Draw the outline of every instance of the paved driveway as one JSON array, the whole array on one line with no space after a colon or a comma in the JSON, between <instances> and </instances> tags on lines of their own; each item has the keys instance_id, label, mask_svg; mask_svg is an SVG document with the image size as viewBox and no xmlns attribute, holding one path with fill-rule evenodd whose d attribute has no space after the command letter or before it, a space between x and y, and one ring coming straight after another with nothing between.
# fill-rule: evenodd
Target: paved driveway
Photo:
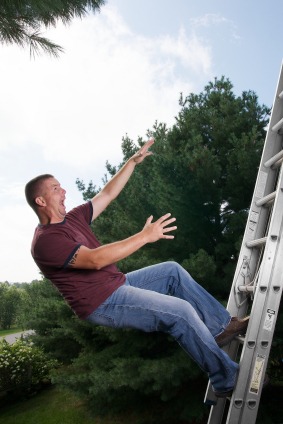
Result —
<instances>
[{"instance_id":1,"label":"paved driveway","mask_svg":"<svg viewBox=\"0 0 283 424\"><path fill-rule=\"evenodd\" d=\"M21 337L22 332L17 332L19 333L16 333L0 337L0 339L5 338L7 342L11 344L15 342L17 338ZM25 330L23 334L25 335L29 334L33 334L35 332L32 330L27 330L26 332Z\"/></svg>"}]
</instances>

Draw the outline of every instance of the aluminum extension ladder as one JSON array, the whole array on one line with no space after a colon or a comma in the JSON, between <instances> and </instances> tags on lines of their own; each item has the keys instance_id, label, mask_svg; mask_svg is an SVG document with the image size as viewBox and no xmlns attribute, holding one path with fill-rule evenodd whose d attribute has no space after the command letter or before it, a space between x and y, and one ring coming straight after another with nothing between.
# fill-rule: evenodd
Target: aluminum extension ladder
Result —
<instances>
[{"instance_id":1,"label":"aluminum extension ladder","mask_svg":"<svg viewBox=\"0 0 283 424\"><path fill-rule=\"evenodd\" d=\"M253 300L250 321L245 337L238 337L222 349L235 361L240 342L243 346L238 376L230 403L226 424L252 424L256 422L262 387L269 355L283 287L283 169L281 165L283 161L283 62L282 63L275 98L251 205L243 241L232 286L227 308L231 315L243 318L247 312L249 295ZM209 417L208 424L221 424L227 399L215 397L210 384L208 384L205 400L206 404L212 405Z\"/></svg>"}]
</instances>

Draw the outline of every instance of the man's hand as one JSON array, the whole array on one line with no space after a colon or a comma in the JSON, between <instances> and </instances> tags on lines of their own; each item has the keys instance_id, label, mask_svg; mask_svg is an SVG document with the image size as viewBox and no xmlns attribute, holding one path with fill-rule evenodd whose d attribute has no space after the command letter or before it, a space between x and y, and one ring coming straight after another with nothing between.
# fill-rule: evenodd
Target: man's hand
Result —
<instances>
[{"instance_id":1,"label":"man's hand","mask_svg":"<svg viewBox=\"0 0 283 424\"><path fill-rule=\"evenodd\" d=\"M153 216L150 216L147 220L145 225L142 231L124 240L108 244L94 249L90 249L84 246L80 246L68 263L67 267L85 269L99 269L123 259L136 251L146 244L148 243L152 243L160 239L173 239L175 236L165 235L166 233L177 229L177 226L164 228L176 220L175 218L168 219L172 215L169 213L152 223Z\"/></svg>"},{"instance_id":2,"label":"man's hand","mask_svg":"<svg viewBox=\"0 0 283 424\"><path fill-rule=\"evenodd\" d=\"M134 154L127 162L96 196L91 200L93 208L93 213L92 220L96 218L109 204L112 200L116 198L127 182L131 175L136 165L137 164L142 162L146 156L152 155L152 152L147 152L147 149L151 147L154 143L154 139L150 139L136 154Z\"/></svg>"},{"instance_id":3,"label":"man's hand","mask_svg":"<svg viewBox=\"0 0 283 424\"><path fill-rule=\"evenodd\" d=\"M152 223L153 216L150 216L147 220L145 225L141 233L142 233L145 238L145 242L148 243L152 243L160 239L174 239L174 236L170 235L165 235L165 233L172 231L177 229L177 226L170 227L164 228L168 225L177 220L174 218L168 219L171 215L172 214L168 213L157 220L156 222Z\"/></svg>"},{"instance_id":4,"label":"man's hand","mask_svg":"<svg viewBox=\"0 0 283 424\"><path fill-rule=\"evenodd\" d=\"M135 163L141 163L144 159L147 155L148 156L152 154L152 152L147 152L147 151L154 143L155 139L154 138L145 143L145 144L139 151L132 156L132 160L133 159Z\"/></svg>"}]
</instances>

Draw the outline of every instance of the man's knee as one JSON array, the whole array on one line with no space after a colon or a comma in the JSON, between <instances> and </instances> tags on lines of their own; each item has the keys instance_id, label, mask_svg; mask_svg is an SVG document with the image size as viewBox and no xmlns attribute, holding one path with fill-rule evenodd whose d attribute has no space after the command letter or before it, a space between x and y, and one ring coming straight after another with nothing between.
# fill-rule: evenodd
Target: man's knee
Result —
<instances>
[{"instance_id":1,"label":"man's knee","mask_svg":"<svg viewBox=\"0 0 283 424\"><path fill-rule=\"evenodd\" d=\"M176 262L174 261L167 261L169 262L165 262L168 272L172 273L170 274L174 276L180 275L179 274L180 272L185 270Z\"/></svg>"}]
</instances>

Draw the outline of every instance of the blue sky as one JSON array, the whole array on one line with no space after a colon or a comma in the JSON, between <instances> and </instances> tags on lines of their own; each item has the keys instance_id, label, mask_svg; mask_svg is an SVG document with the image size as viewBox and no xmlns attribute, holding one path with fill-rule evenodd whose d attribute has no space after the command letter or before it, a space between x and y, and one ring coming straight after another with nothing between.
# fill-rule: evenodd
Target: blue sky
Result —
<instances>
[{"instance_id":1,"label":"blue sky","mask_svg":"<svg viewBox=\"0 0 283 424\"><path fill-rule=\"evenodd\" d=\"M120 146L122 137L127 133L134 140L144 135L157 119L171 126L179 110L179 93L200 92L211 79L224 75L232 81L237 96L249 88L258 94L260 103L272 105L282 58L282 0L258 1L202 1L176 0L172 2L165 0L109 0L100 13L81 20L76 20L67 28L60 25L44 34L66 48L58 61L44 56L30 60L28 51L14 46L0 46L0 145L1 165L0 188L0 210L1 256L0 281L29 281L40 276L30 254L30 245L37 218L25 202L23 191L25 183L38 174L53 173L67 191L67 210L82 202L81 194L76 189L75 181L77 177L101 185L106 160L116 166L122 158Z\"/></svg>"}]
</instances>

